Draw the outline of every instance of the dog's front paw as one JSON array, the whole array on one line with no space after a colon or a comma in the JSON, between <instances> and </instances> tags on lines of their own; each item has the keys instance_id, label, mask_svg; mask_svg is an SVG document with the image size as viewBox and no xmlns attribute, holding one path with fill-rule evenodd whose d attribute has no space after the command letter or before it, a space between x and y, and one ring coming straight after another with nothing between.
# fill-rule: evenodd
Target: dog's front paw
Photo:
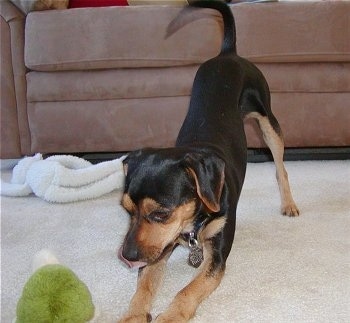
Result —
<instances>
[{"instance_id":1,"label":"dog's front paw","mask_svg":"<svg viewBox=\"0 0 350 323\"><path fill-rule=\"evenodd\" d=\"M162 313L164 314L160 314L155 320L156 323L185 323L189 321L179 314L172 314Z\"/></svg>"},{"instance_id":2,"label":"dog's front paw","mask_svg":"<svg viewBox=\"0 0 350 323\"><path fill-rule=\"evenodd\" d=\"M294 204L296 203L289 203L291 204L284 205L282 206L281 211L282 214L287 216L294 217L299 216L300 213L298 207Z\"/></svg>"},{"instance_id":3,"label":"dog's front paw","mask_svg":"<svg viewBox=\"0 0 350 323\"><path fill-rule=\"evenodd\" d=\"M152 321L152 317L150 313L140 314L133 314L127 313L127 314L123 316L119 321L118 319L118 323L148 323Z\"/></svg>"}]
</instances>

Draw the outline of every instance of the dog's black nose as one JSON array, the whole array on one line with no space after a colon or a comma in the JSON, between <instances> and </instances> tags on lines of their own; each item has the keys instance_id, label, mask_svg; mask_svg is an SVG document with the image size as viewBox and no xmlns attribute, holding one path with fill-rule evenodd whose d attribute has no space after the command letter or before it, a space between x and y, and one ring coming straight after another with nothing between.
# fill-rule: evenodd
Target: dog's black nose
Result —
<instances>
[{"instance_id":1,"label":"dog's black nose","mask_svg":"<svg viewBox=\"0 0 350 323\"><path fill-rule=\"evenodd\" d=\"M133 247L128 247L124 245L122 248L122 257L127 260L130 261L138 261L139 259L138 251L137 248Z\"/></svg>"},{"instance_id":2,"label":"dog's black nose","mask_svg":"<svg viewBox=\"0 0 350 323\"><path fill-rule=\"evenodd\" d=\"M136 248L124 248L124 246L122 246L119 250L118 254L119 258L131 268L140 268L146 266L147 264L146 262L138 261L138 252Z\"/></svg>"}]
</instances>

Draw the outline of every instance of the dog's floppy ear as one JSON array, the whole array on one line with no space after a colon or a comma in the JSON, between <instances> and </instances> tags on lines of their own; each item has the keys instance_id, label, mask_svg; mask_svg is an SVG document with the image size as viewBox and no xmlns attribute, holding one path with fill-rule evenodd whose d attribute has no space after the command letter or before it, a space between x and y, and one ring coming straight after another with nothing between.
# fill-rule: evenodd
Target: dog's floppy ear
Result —
<instances>
[{"instance_id":1,"label":"dog's floppy ear","mask_svg":"<svg viewBox=\"0 0 350 323\"><path fill-rule=\"evenodd\" d=\"M142 158L148 151L152 151L152 149L148 148L143 148L145 149L141 149L130 152L123 160L123 168L125 177L132 169L133 169L138 165L140 164Z\"/></svg>"},{"instance_id":2,"label":"dog's floppy ear","mask_svg":"<svg viewBox=\"0 0 350 323\"><path fill-rule=\"evenodd\" d=\"M200 153L195 152L186 154L185 159L186 168L194 179L196 184L197 194L208 209L213 212L218 212L220 209L220 199L224 183L225 175L224 171L225 167L224 161L218 157L212 154Z\"/></svg>"}]
</instances>

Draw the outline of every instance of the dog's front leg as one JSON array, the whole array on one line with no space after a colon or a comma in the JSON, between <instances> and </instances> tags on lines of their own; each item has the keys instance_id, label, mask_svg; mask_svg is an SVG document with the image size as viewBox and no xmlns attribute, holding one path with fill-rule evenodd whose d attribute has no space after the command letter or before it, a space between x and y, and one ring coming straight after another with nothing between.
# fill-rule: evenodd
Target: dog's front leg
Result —
<instances>
[{"instance_id":1,"label":"dog's front leg","mask_svg":"<svg viewBox=\"0 0 350 323\"><path fill-rule=\"evenodd\" d=\"M166 311L158 316L155 321L158 323L177 323L188 322L194 315L199 304L215 290L220 283L224 273L224 266L213 266L212 258L212 249L210 240L205 242L204 249L205 261L199 268L200 271L196 277L178 293Z\"/></svg>"},{"instance_id":2,"label":"dog's front leg","mask_svg":"<svg viewBox=\"0 0 350 323\"><path fill-rule=\"evenodd\" d=\"M130 303L128 312L117 322L121 323L141 323L150 322L152 319L150 312L152 304L153 299L162 281L168 257L166 257L156 263L151 265L148 265L140 270L137 285L137 289Z\"/></svg>"}]
</instances>

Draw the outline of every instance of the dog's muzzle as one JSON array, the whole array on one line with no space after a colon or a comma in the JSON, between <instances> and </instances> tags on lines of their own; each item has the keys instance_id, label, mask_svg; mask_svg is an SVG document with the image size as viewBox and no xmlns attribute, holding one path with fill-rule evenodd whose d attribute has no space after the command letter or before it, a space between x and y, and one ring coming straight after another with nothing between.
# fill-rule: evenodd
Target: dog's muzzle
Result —
<instances>
[{"instance_id":1,"label":"dog's muzzle","mask_svg":"<svg viewBox=\"0 0 350 323\"><path fill-rule=\"evenodd\" d=\"M118 251L118 258L124 262L126 264L127 264L129 268L141 268L147 265L147 262L137 261L133 261L129 260L123 256L123 246L124 248L123 244Z\"/></svg>"}]
</instances>

